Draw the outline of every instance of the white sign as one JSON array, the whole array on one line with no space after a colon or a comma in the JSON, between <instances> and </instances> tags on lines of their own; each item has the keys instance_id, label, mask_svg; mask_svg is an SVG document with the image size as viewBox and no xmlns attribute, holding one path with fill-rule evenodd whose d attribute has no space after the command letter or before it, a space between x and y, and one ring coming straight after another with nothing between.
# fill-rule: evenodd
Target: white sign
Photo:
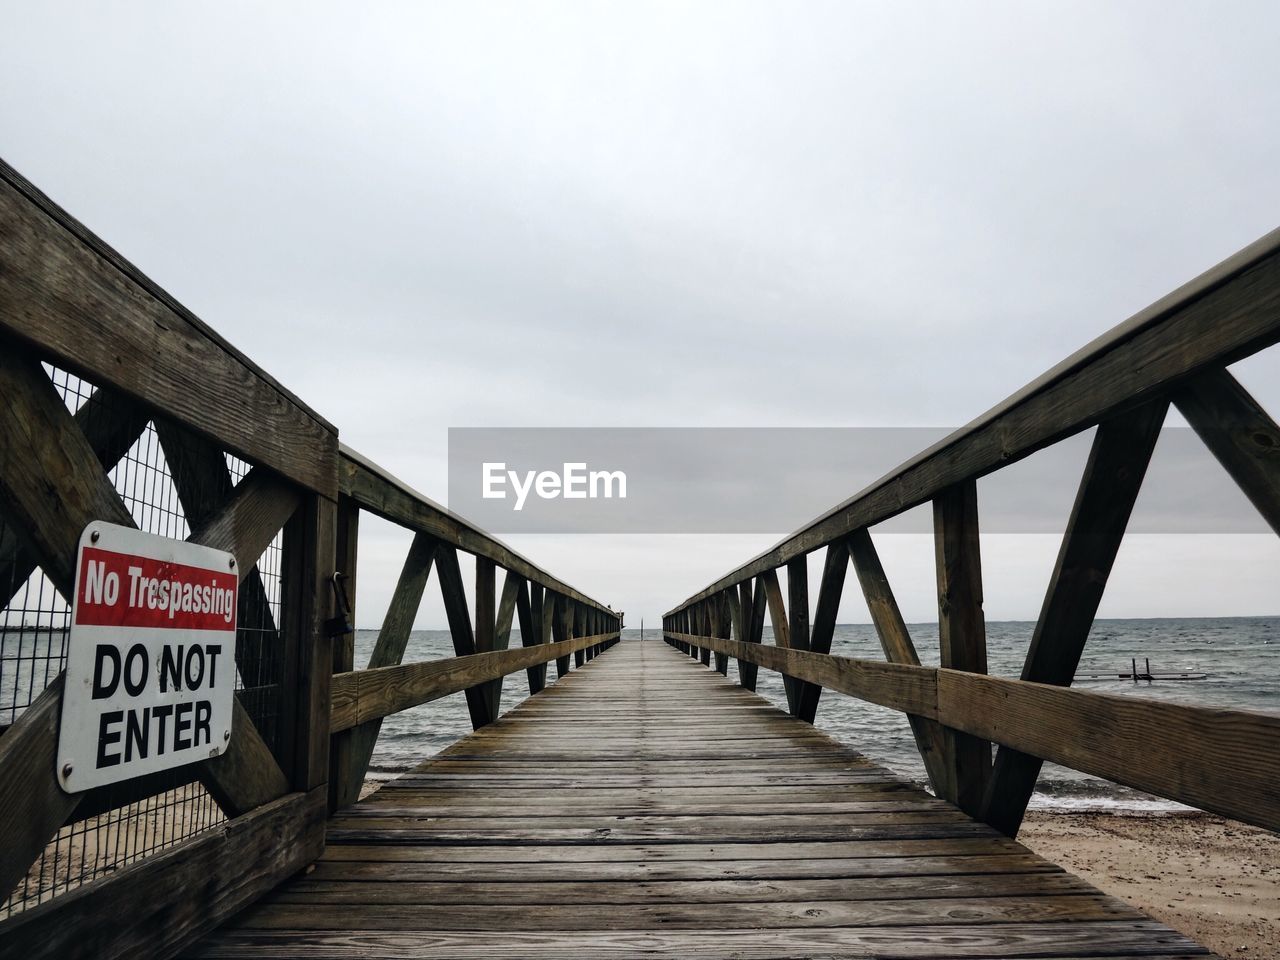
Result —
<instances>
[{"instance_id":1,"label":"white sign","mask_svg":"<svg viewBox=\"0 0 1280 960\"><path fill-rule=\"evenodd\" d=\"M96 521L83 531L79 546L57 759L59 782L66 792L77 792L219 755L229 744L233 710L238 573L231 553Z\"/></svg>"}]
</instances>

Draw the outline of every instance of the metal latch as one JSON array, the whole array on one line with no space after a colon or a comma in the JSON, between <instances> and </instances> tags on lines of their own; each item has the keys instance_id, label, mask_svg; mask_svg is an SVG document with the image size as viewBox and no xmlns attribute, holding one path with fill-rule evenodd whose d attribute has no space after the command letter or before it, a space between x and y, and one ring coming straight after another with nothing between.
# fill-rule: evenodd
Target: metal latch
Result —
<instances>
[{"instance_id":1,"label":"metal latch","mask_svg":"<svg viewBox=\"0 0 1280 960\"><path fill-rule=\"evenodd\" d=\"M354 627L351 623L351 609L344 582L350 578L345 574L335 571L329 579L330 585L334 595L334 602L337 612L335 616L325 620L324 627L326 636L334 638L355 632Z\"/></svg>"}]
</instances>

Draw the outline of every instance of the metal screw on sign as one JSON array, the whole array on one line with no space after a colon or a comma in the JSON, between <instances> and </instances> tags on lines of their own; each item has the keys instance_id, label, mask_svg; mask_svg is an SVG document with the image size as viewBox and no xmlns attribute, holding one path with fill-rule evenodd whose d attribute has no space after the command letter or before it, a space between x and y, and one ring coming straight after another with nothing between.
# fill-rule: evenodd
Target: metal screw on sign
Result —
<instances>
[{"instance_id":1,"label":"metal screw on sign","mask_svg":"<svg viewBox=\"0 0 1280 960\"><path fill-rule=\"evenodd\" d=\"M100 540L100 532L96 530L91 532L91 542L96 543Z\"/></svg>"},{"instance_id":2,"label":"metal screw on sign","mask_svg":"<svg viewBox=\"0 0 1280 960\"><path fill-rule=\"evenodd\" d=\"M64 779L69 778L73 770L73 766L71 762L65 762L62 768L62 775Z\"/></svg>"},{"instance_id":3,"label":"metal screw on sign","mask_svg":"<svg viewBox=\"0 0 1280 960\"><path fill-rule=\"evenodd\" d=\"M229 568L234 569L236 565L235 557L229 558Z\"/></svg>"}]
</instances>

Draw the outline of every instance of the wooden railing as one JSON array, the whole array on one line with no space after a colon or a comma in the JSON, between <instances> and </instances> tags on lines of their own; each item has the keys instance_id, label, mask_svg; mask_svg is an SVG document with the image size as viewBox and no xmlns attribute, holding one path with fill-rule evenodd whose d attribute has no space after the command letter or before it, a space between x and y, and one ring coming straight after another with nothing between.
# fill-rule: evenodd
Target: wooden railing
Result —
<instances>
[{"instance_id":1,"label":"wooden railing","mask_svg":"<svg viewBox=\"0 0 1280 960\"><path fill-rule=\"evenodd\" d=\"M1109 332L993 409L665 614L666 641L726 673L728 657L737 658L742 685L754 690L758 665L782 672L790 712L812 723L823 687L905 712L935 793L1008 834L1016 836L1044 760L1270 829L1280 829L1280 715L1180 705L1069 689L1168 408L1172 402L1270 525L1280 534L1280 428L1225 368L1280 340L1280 231L1275 231ZM1019 681L987 677L976 480L1045 447L1096 425L1097 429ZM922 667L871 538L870 527L926 502L933 506L941 667ZM855 570L887 662L830 655L837 614L850 562ZM811 622L806 556L825 547L825 562ZM776 647L761 644L767 607ZM786 567L785 599L777 571Z\"/></svg>"},{"instance_id":2,"label":"wooden railing","mask_svg":"<svg viewBox=\"0 0 1280 960\"><path fill-rule=\"evenodd\" d=\"M7 588L0 639L0 899L0 956L101 958L170 955L316 858L323 849L326 811L357 796L382 716L454 691L464 690L476 726L496 717L502 675L526 669L531 693L543 688L548 660L562 673L616 641L621 618L338 445L337 431L10 168L0 162L0 587ZM69 606L80 534L91 521L109 521L224 549L234 554L240 585L235 659L237 686L230 744L222 756L72 795L61 790L56 758ZM354 600L358 516L368 510L414 531L415 538L368 671L353 672L353 648L335 582ZM429 569L436 565L458 658L399 666ZM467 614L457 551L476 554L476 625ZM505 650L517 614L524 649ZM497 565L509 571L498 603L493 579Z\"/></svg>"},{"instance_id":3,"label":"wooden railing","mask_svg":"<svg viewBox=\"0 0 1280 960\"><path fill-rule=\"evenodd\" d=\"M350 634L335 648L331 726L334 735L330 803L335 810L357 800L385 716L464 690L472 723L476 729L496 720L504 676L526 670L530 695L545 688L547 664L555 660L558 677L569 672L571 659L580 666L618 641L622 616L546 573L497 540L426 498L346 447L341 448L337 569L348 578L347 596L353 597L357 568L358 521L364 510L412 531L414 536L366 669L354 671L354 643ZM456 658L402 665L412 625L434 565ZM463 588L458 551L475 555L475 627ZM513 625L518 625L522 649L508 650ZM496 589L496 569L506 570L500 595Z\"/></svg>"}]
</instances>

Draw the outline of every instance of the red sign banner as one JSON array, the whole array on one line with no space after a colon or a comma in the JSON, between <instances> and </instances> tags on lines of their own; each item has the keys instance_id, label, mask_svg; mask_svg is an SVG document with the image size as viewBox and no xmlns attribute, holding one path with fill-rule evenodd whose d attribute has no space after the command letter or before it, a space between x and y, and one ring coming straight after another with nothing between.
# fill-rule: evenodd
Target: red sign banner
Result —
<instances>
[{"instance_id":1,"label":"red sign banner","mask_svg":"<svg viewBox=\"0 0 1280 960\"><path fill-rule=\"evenodd\" d=\"M221 571L85 546L80 563L75 610L75 625L82 625L227 631L232 628L236 611L238 578L234 570Z\"/></svg>"}]
</instances>

